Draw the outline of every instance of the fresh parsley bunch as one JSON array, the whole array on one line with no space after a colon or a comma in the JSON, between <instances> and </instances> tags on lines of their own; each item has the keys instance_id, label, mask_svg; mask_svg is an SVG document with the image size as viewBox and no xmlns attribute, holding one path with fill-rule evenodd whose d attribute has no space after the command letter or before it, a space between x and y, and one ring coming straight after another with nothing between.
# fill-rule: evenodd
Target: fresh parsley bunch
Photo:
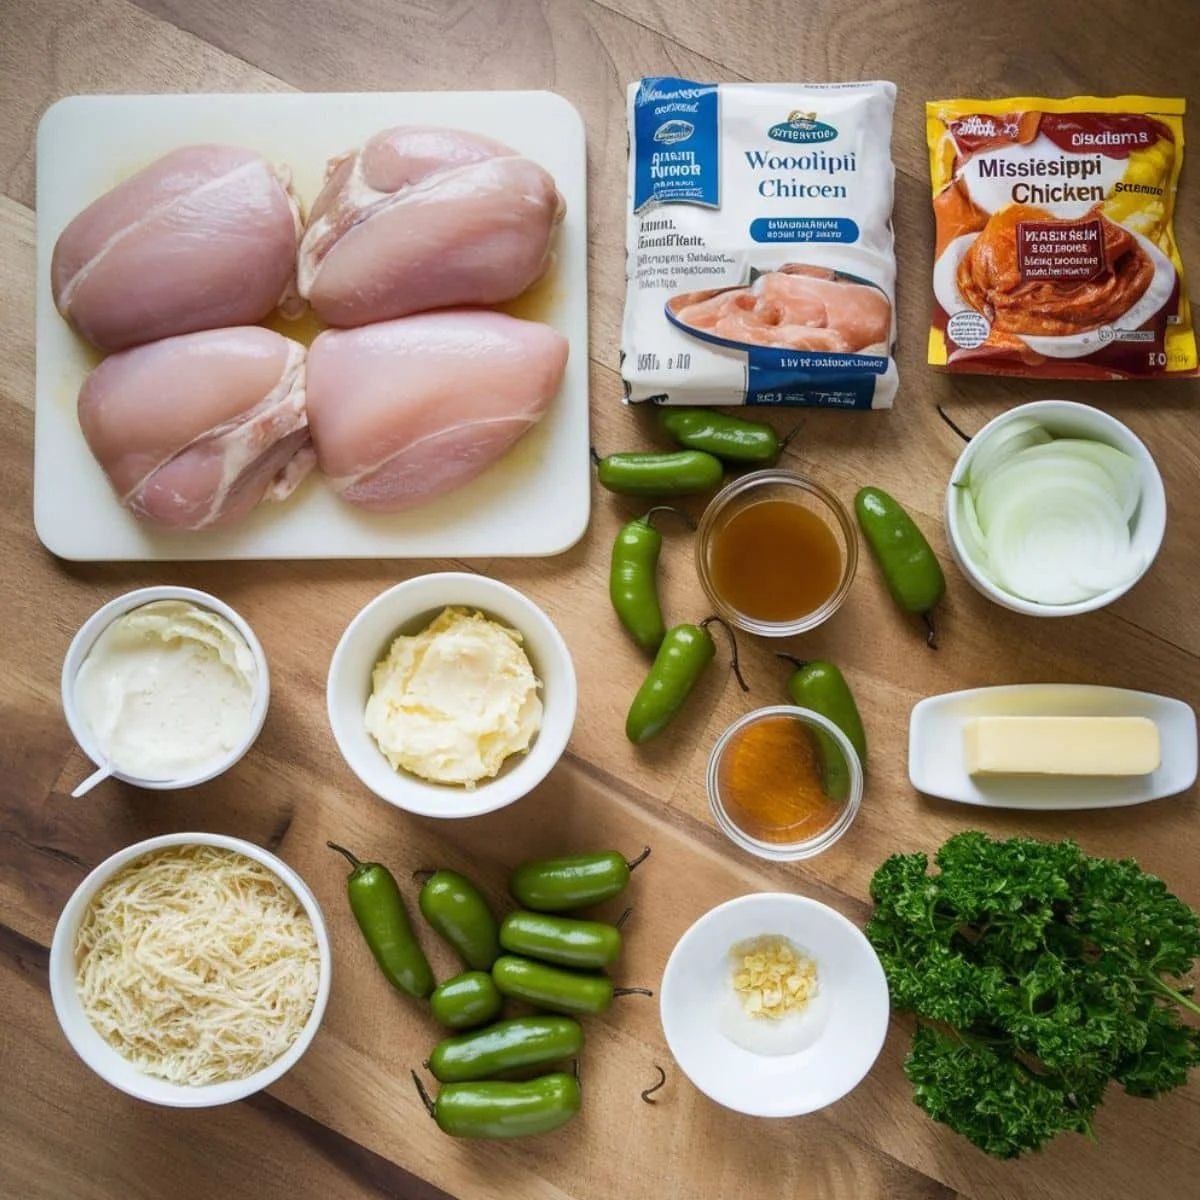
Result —
<instances>
[{"instance_id":1,"label":"fresh parsley bunch","mask_svg":"<svg viewBox=\"0 0 1200 1200\"><path fill-rule=\"evenodd\" d=\"M905 1066L918 1105L990 1154L1007 1159L1041 1147L1061 1131L1091 1134L1091 1119L1111 1078L1137 1097L1152 1097L1185 1083L1189 1068L1200 1063L1200 1029L1180 1022L1181 1009L1200 1015L1189 988L1173 987L1200 955L1200 918L1157 879L1131 861L1089 857L1072 841L1049 843L1027 838L995 840L980 832L966 832L948 838L934 858L941 872L930 875L926 854L893 855L876 870L870 888L877 910L865 930L884 966L895 1008L913 1011L920 1019Z\"/></svg>"}]
</instances>

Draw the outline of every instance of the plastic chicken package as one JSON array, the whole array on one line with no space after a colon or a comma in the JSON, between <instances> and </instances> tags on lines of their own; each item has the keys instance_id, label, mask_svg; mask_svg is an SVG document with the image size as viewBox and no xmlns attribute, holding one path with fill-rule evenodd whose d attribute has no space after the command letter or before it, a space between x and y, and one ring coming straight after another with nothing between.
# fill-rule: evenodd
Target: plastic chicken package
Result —
<instances>
[{"instance_id":1,"label":"plastic chicken package","mask_svg":"<svg viewBox=\"0 0 1200 1200\"><path fill-rule=\"evenodd\" d=\"M1182 99L1115 97L960 99L928 102L926 120L936 232L929 362L950 371L1070 379L1132 379L1184 377L1197 373L1197 346L1172 220L1184 149Z\"/></svg>"},{"instance_id":2,"label":"plastic chicken package","mask_svg":"<svg viewBox=\"0 0 1200 1200\"><path fill-rule=\"evenodd\" d=\"M630 85L626 292L621 365L627 401L693 405L799 405L863 409L891 407L898 383L895 361L892 123L896 89L891 82L820 84L712 84L655 76Z\"/></svg>"}]
</instances>

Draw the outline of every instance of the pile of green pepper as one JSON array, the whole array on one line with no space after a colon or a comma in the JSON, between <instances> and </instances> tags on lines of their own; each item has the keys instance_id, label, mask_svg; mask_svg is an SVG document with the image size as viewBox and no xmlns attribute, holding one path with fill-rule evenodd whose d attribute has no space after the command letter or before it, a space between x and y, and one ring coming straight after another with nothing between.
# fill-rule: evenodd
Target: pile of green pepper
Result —
<instances>
[{"instance_id":1,"label":"pile of green pepper","mask_svg":"<svg viewBox=\"0 0 1200 1200\"><path fill-rule=\"evenodd\" d=\"M613 545L610 573L610 598L618 619L640 648L655 658L627 716L626 733L630 740L640 744L658 735L678 712L716 652L707 626L718 618L666 627L659 599L657 570L663 537L653 524L655 514L669 510L694 527L690 517L671 506L658 505L622 526ZM682 448L675 452L619 453L597 460L598 480L611 491L634 496L683 496L711 490L724 481L725 464L756 468L773 465L786 443L770 425L702 408L663 408L658 415L660 427ZM740 685L747 690L738 668L735 642L733 657L734 671Z\"/></svg>"},{"instance_id":2,"label":"pile of green pepper","mask_svg":"<svg viewBox=\"0 0 1200 1200\"><path fill-rule=\"evenodd\" d=\"M771 425L704 408L665 407L658 410L658 426L681 448L672 452L623 452L596 459L600 485L615 493L638 496L677 497L707 492L723 483L726 464L757 469L773 465L796 430L782 440Z\"/></svg>"},{"instance_id":3,"label":"pile of green pepper","mask_svg":"<svg viewBox=\"0 0 1200 1200\"><path fill-rule=\"evenodd\" d=\"M362 862L341 846L328 844L352 863L347 885L351 908L372 954L392 986L418 1000L428 999L432 1017L452 1033L435 1046L425 1064L442 1089L432 1098L415 1071L413 1078L423 1103L442 1131L459 1137L508 1138L547 1132L561 1126L579 1110L582 1098L578 1074L557 1070L530 1078L512 1078L578 1057L584 1042L578 1016L604 1013L615 997L633 993L651 995L647 989L616 987L602 971L616 962L622 949L622 928L630 909L613 925L566 914L615 898L626 888L632 871L651 853L648 847L632 862L611 851L524 863L512 873L508 888L521 907L498 924L482 892L462 874L447 870L417 872L424 881L417 901L421 914L460 957L465 971L435 986L434 975L415 934L397 880L382 863ZM521 1001L539 1011L499 1020L506 999Z\"/></svg>"}]
</instances>

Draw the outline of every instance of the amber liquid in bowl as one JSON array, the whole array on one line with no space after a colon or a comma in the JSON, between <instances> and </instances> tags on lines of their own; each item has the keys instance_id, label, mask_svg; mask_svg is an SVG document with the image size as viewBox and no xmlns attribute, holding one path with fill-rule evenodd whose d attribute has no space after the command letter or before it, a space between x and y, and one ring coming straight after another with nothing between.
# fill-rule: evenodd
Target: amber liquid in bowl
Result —
<instances>
[{"instance_id":1,"label":"amber liquid in bowl","mask_svg":"<svg viewBox=\"0 0 1200 1200\"><path fill-rule=\"evenodd\" d=\"M731 608L751 619L764 622L785 622L808 616L830 600L842 582L843 552L835 533L821 515L802 504L788 499L768 498L750 503L732 513L714 533L709 558L713 587Z\"/></svg>"},{"instance_id":2,"label":"amber liquid in bowl","mask_svg":"<svg viewBox=\"0 0 1200 1200\"><path fill-rule=\"evenodd\" d=\"M822 777L820 751L812 730L792 716L771 716L747 725L734 736L721 756L718 774L718 786L726 814L743 833L760 841L783 844L805 841L818 835L834 823L844 806L829 797Z\"/></svg>"}]
</instances>

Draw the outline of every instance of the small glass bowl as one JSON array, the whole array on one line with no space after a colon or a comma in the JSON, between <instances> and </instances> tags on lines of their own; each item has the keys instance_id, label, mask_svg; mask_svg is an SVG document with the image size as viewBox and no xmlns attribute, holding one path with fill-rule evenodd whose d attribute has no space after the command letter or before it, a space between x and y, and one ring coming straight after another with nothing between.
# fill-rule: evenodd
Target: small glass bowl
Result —
<instances>
[{"instance_id":1,"label":"small glass bowl","mask_svg":"<svg viewBox=\"0 0 1200 1200\"><path fill-rule=\"evenodd\" d=\"M709 503L700 520L695 546L697 572L706 595L721 617L743 631L765 637L788 637L814 629L830 618L844 602L854 577L858 559L858 539L856 527L845 507L831 491L814 481L786 470L768 469L741 476L719 491ZM740 612L721 596L713 580L710 559L713 539L736 512L765 499L783 499L802 505L822 517L835 535L842 553L842 573L837 589L821 606L811 612L787 621L763 621Z\"/></svg>"},{"instance_id":2,"label":"small glass bowl","mask_svg":"<svg viewBox=\"0 0 1200 1200\"><path fill-rule=\"evenodd\" d=\"M776 705L758 709L744 715L727 727L715 744L709 758L707 773L707 787L711 811L718 826L730 840L751 854L771 861L793 861L813 857L828 848L841 838L853 822L861 806L863 790L863 771L857 752L841 729L824 716L808 709L787 705ZM841 751L849 776L849 791L840 811L831 823L811 837L793 842L769 842L750 835L737 824L727 809L720 785L720 771L723 755L740 733L751 724L779 716L791 717L812 729L827 734Z\"/></svg>"}]
</instances>

